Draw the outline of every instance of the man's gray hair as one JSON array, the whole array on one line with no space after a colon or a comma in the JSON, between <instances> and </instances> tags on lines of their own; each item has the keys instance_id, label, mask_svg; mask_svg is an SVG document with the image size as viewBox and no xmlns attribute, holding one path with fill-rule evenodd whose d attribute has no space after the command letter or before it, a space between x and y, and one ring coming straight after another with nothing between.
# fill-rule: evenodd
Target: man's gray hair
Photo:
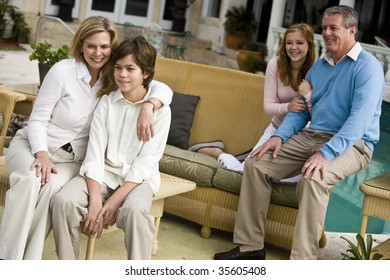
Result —
<instances>
[{"instance_id":1,"label":"man's gray hair","mask_svg":"<svg viewBox=\"0 0 390 280\"><path fill-rule=\"evenodd\" d=\"M357 13L352 7L344 5L341 5L337 6L333 6L326 9L324 13L324 16L328 16L336 14L342 14L344 18L344 26L345 28L349 28L354 26L358 29L358 15Z\"/></svg>"},{"instance_id":2,"label":"man's gray hair","mask_svg":"<svg viewBox=\"0 0 390 280\"><path fill-rule=\"evenodd\" d=\"M324 16L329 16L337 14L342 14L344 19L343 24L344 28L347 28L356 27L356 36L355 36L357 39L358 27L358 15L356 11L352 7L345 5L339 5L337 6L333 6L326 9L324 13Z\"/></svg>"}]
</instances>

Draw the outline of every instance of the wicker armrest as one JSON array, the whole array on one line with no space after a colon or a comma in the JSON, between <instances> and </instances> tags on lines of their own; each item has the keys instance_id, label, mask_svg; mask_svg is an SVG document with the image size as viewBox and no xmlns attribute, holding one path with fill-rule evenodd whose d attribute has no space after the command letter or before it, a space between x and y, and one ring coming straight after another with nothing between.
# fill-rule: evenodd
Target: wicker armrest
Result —
<instances>
[{"instance_id":1,"label":"wicker armrest","mask_svg":"<svg viewBox=\"0 0 390 280\"><path fill-rule=\"evenodd\" d=\"M3 151L5 139L7 132L8 127L10 123L11 116L13 112L16 102L24 101L27 98L24 94L13 91L6 88L2 86L0 86L0 111L2 114L3 124L0 130L0 155L3 155Z\"/></svg>"}]
</instances>

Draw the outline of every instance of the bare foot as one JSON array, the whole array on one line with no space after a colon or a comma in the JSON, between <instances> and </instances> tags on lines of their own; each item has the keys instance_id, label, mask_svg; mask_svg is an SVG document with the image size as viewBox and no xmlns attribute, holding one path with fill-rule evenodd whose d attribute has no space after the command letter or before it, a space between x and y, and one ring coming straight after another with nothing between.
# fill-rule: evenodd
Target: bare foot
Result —
<instances>
[{"instance_id":1,"label":"bare foot","mask_svg":"<svg viewBox=\"0 0 390 280\"><path fill-rule=\"evenodd\" d=\"M206 147L198 150L199 153L202 153L213 157L217 159L218 159L219 155L221 155L223 152L224 154L223 150L217 147Z\"/></svg>"}]
</instances>

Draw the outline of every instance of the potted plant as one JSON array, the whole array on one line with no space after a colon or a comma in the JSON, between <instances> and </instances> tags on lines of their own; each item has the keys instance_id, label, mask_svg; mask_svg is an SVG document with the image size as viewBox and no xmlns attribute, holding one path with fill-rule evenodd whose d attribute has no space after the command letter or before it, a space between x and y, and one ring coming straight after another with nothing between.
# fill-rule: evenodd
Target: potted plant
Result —
<instances>
[{"instance_id":1,"label":"potted plant","mask_svg":"<svg viewBox=\"0 0 390 280\"><path fill-rule=\"evenodd\" d=\"M343 239L347 241L349 245L349 249L346 251L352 254L352 257L350 254L346 253L342 253L343 259L346 260L379 260L383 259L383 255L372 249L372 244L373 242L372 235L368 234L366 238L366 245L363 237L359 234L356 235L357 242L357 246L351 241L346 238L342 236L340 237Z\"/></svg>"},{"instance_id":2,"label":"potted plant","mask_svg":"<svg viewBox=\"0 0 390 280\"><path fill-rule=\"evenodd\" d=\"M234 49L238 49L239 45L243 42L247 40L256 28L257 24L255 20L255 15L251 11L247 11L243 6L233 6L228 9L225 15L226 20L223 24L226 32L226 41L227 47Z\"/></svg>"},{"instance_id":3,"label":"potted plant","mask_svg":"<svg viewBox=\"0 0 390 280\"><path fill-rule=\"evenodd\" d=\"M7 0L0 0L0 39L11 39L20 42L24 43L28 41L28 38L31 30L28 26L25 20L24 14L15 6L9 4Z\"/></svg>"},{"instance_id":4,"label":"potted plant","mask_svg":"<svg viewBox=\"0 0 390 280\"><path fill-rule=\"evenodd\" d=\"M259 58L257 58L251 55L250 55L246 57L243 62L243 71L246 71L251 73L260 74L264 75L267 66L267 62L263 57Z\"/></svg>"},{"instance_id":5,"label":"potted plant","mask_svg":"<svg viewBox=\"0 0 390 280\"><path fill-rule=\"evenodd\" d=\"M268 53L267 45L263 43L254 43L250 41L245 41L243 44L239 45L239 49L237 55L237 62L239 69L245 71L254 73L258 70L264 72L266 65L265 59Z\"/></svg>"},{"instance_id":6,"label":"potted plant","mask_svg":"<svg viewBox=\"0 0 390 280\"><path fill-rule=\"evenodd\" d=\"M60 61L69 57L69 48L66 44L57 49L54 49L51 44L46 41L40 43L31 45L33 51L28 58L31 60L38 60L39 73L40 77L40 81L41 85L46 74L49 70L51 66Z\"/></svg>"}]
</instances>

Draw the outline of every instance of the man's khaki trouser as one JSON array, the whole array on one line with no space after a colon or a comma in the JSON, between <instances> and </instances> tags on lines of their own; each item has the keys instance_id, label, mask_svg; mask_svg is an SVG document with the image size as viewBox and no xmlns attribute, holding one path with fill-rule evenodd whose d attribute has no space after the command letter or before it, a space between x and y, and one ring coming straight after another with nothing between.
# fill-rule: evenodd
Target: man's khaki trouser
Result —
<instances>
[{"instance_id":1,"label":"man's khaki trouser","mask_svg":"<svg viewBox=\"0 0 390 280\"><path fill-rule=\"evenodd\" d=\"M266 219L272 191L271 183L285 178L292 177L300 173L303 166L307 159L317 152L333 135L332 133L312 130L306 128L300 133L291 137L283 144L280 152L276 158L272 158L272 152L268 152L258 162L255 158L247 159L243 176L237 213L234 231L234 242L241 245L249 245L263 248L264 243ZM296 192L299 206L290 259L317 259L318 250L327 207L329 199L329 191L337 182L367 166L371 160L372 152L363 141L360 141L344 153L330 161L323 181L318 173L313 180L302 178L298 183Z\"/></svg>"}]
</instances>

